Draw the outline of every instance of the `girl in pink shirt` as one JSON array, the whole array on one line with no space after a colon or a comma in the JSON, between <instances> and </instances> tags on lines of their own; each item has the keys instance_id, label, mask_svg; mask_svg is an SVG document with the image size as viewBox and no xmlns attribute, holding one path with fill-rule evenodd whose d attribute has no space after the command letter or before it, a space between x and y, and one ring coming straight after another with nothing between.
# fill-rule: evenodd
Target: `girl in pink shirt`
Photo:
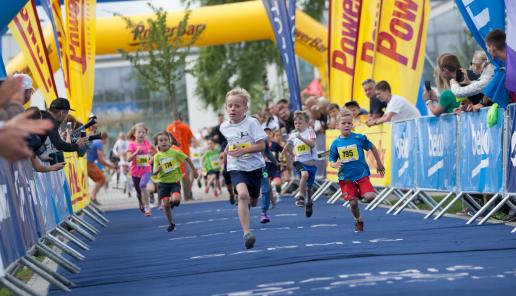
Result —
<instances>
[{"instance_id":1,"label":"girl in pink shirt","mask_svg":"<svg viewBox=\"0 0 516 296\"><path fill-rule=\"evenodd\" d=\"M130 173L132 177L133 183L136 190L139 203L139 207L146 217L151 215L149 200L149 193L146 188L152 174L152 168L150 161L156 152L155 148L152 145L146 138L148 133L148 130L144 123L136 123L130 130L128 134L129 143L127 153L127 159L130 163Z\"/></svg>"}]
</instances>

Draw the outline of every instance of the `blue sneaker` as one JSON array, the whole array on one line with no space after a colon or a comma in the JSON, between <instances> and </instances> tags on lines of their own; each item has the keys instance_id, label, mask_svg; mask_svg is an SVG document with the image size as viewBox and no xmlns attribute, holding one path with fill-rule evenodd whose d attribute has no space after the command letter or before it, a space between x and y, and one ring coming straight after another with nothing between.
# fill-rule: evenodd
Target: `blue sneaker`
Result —
<instances>
[{"instance_id":1,"label":"blue sneaker","mask_svg":"<svg viewBox=\"0 0 516 296\"><path fill-rule=\"evenodd\" d=\"M260 223L264 224L270 222L270 219L268 217L266 213L262 213L260 216Z\"/></svg>"},{"instance_id":2,"label":"blue sneaker","mask_svg":"<svg viewBox=\"0 0 516 296\"><path fill-rule=\"evenodd\" d=\"M246 249L252 249L254 246L256 239L254 235L250 232L249 232L244 235L244 237L245 245Z\"/></svg>"}]
</instances>

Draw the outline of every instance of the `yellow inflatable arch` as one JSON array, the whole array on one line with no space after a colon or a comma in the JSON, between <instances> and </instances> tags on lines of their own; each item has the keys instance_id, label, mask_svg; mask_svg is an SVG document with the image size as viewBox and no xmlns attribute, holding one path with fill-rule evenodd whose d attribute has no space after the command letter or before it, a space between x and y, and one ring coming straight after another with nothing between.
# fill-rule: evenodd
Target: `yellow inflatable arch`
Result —
<instances>
[{"instance_id":1,"label":"yellow inflatable arch","mask_svg":"<svg viewBox=\"0 0 516 296\"><path fill-rule=\"evenodd\" d=\"M274 35L261 0L201 7L193 10L190 16L188 29L185 38L187 38L200 28L204 26L204 31L196 42L195 46L205 46L270 39L274 41ZM296 13L296 54L319 70L320 76L324 84L327 80L328 71L327 66L327 52L328 44L326 27L316 21L298 9ZM147 36L149 30L145 26L145 20L153 15L130 16L133 22L143 24L135 33L126 28L125 22L119 17L97 18L96 45L96 55L117 53L118 48L128 51L133 51L137 49L139 41ZM59 63L51 26L44 29L44 36L49 48L50 61L53 69L59 69ZM6 67L8 73L21 72L30 73L23 55L19 53ZM168 12L168 25L171 33L176 29L185 12Z\"/></svg>"}]
</instances>

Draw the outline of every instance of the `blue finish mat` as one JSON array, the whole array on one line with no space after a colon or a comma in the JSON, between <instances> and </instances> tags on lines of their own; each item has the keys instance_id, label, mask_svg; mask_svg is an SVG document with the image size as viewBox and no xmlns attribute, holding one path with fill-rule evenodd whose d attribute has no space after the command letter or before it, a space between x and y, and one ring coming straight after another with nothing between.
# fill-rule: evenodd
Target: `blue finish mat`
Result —
<instances>
[{"instance_id":1,"label":"blue finish mat","mask_svg":"<svg viewBox=\"0 0 516 296\"><path fill-rule=\"evenodd\" d=\"M251 226L257 238L255 249L245 250L235 207L225 201L184 205L174 209L176 229L173 233L166 232L166 219L163 213L155 210L150 218L143 217L138 210L126 210L106 213L111 222L91 245L92 250L85 252L86 260L78 263L82 270L81 274L73 275L61 270L61 273L76 283L71 295L314 295L318 294L333 295L451 295L516 295L516 235L510 233L510 228L504 225L467 226L464 220L449 218L427 221L421 214L404 212L397 216L385 215L385 209L379 208L372 212L361 211L366 225L363 233L354 233L354 223L348 209L320 201L315 203L312 219L305 218L303 209L294 206L292 199L285 199L270 213L271 222L265 225L258 222L259 208L252 209ZM50 295L70 295L52 287Z\"/></svg>"}]
</instances>

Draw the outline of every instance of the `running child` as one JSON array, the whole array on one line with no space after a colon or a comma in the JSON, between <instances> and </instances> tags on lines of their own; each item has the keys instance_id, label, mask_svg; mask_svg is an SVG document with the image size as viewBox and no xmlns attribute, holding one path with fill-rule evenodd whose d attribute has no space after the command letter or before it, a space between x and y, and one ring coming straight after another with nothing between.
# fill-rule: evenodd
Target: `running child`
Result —
<instances>
[{"instance_id":1,"label":"running child","mask_svg":"<svg viewBox=\"0 0 516 296\"><path fill-rule=\"evenodd\" d=\"M265 159L265 167L263 171L263 177L261 189L262 199L262 205L261 207L262 213L259 218L260 219L260 223L264 224L270 222L270 220L267 214L268 210L274 208L277 201L276 196L280 197L277 192L273 190L271 182L273 182L273 178L280 176L278 165L278 161L276 156L273 152L273 146L271 146L271 142L269 139L269 134L272 135L272 132L270 128L264 128L264 130L268 136L265 147L264 155ZM281 151L281 147L274 147L275 149ZM277 145L277 143L273 142L272 143Z\"/></svg>"},{"instance_id":2,"label":"running child","mask_svg":"<svg viewBox=\"0 0 516 296\"><path fill-rule=\"evenodd\" d=\"M364 223L361 217L358 205L358 200L363 199L367 202L371 202L375 197L375 192L369 178L370 174L369 167L365 160L364 150L368 151L371 150L376 160L378 173L383 176L385 173L385 169L380 158L377 148L369 141L365 135L353 133L353 114L347 110L341 112L338 123L341 135L331 143L329 156L330 166L339 170L338 175L339 183L343 196L344 200L349 201L352 214L355 219L355 232L361 232L364 228Z\"/></svg>"},{"instance_id":3,"label":"running child","mask_svg":"<svg viewBox=\"0 0 516 296\"><path fill-rule=\"evenodd\" d=\"M150 180L152 173L152 168L149 162L150 162L152 155L156 153L155 149L150 142L146 139L148 132L148 130L144 123L138 123L129 130L128 137L129 141L127 153L127 159L130 163L130 172L137 195L140 209L146 217L151 215L149 199L149 193L146 187Z\"/></svg>"},{"instance_id":4,"label":"running child","mask_svg":"<svg viewBox=\"0 0 516 296\"><path fill-rule=\"evenodd\" d=\"M249 249L253 248L256 240L249 227L250 206L256 206L260 193L262 174L262 169L265 165L262 153L265 148L265 143L266 135L261 126L257 120L246 115L250 98L249 93L244 89L240 88L236 88L226 93L226 103L225 108L230 120L222 123L220 130L227 140L228 144L223 155L227 157L227 169L238 194L238 214L240 222L244 235L245 248Z\"/></svg>"},{"instance_id":5,"label":"running child","mask_svg":"<svg viewBox=\"0 0 516 296\"><path fill-rule=\"evenodd\" d=\"M181 199L181 187L180 182L183 176L179 165L183 162L187 162L194 174L194 178L198 178L198 173L195 169L191 159L179 149L171 149L172 142L176 142L171 134L165 131L156 134L155 143L159 151L154 155L153 162L153 175L156 176L158 183L159 198L162 202L169 225L167 231L171 232L175 229L175 225L172 214L173 207L179 206Z\"/></svg>"},{"instance_id":6,"label":"running child","mask_svg":"<svg viewBox=\"0 0 516 296\"><path fill-rule=\"evenodd\" d=\"M208 193L210 186L214 186L214 194L217 198L221 193L221 188L219 179L221 167L219 158L220 154L220 150L215 147L215 142L211 139L207 139L207 149L204 153L202 157L202 162L203 168L207 175L208 179L207 185L205 189L205 193Z\"/></svg>"},{"instance_id":7,"label":"running child","mask_svg":"<svg viewBox=\"0 0 516 296\"><path fill-rule=\"evenodd\" d=\"M302 111L296 111L294 114L294 120L295 130L291 133L283 150L282 154L286 154L289 155L292 151L294 155L294 167L300 177L299 191L296 196L296 205L299 207L305 207L305 214L307 218L311 217L313 212L313 204L311 199L312 195L312 189L315 179L317 169L315 161L317 158L317 153L315 146L316 135L314 130L309 125L309 118L308 114Z\"/></svg>"}]
</instances>

